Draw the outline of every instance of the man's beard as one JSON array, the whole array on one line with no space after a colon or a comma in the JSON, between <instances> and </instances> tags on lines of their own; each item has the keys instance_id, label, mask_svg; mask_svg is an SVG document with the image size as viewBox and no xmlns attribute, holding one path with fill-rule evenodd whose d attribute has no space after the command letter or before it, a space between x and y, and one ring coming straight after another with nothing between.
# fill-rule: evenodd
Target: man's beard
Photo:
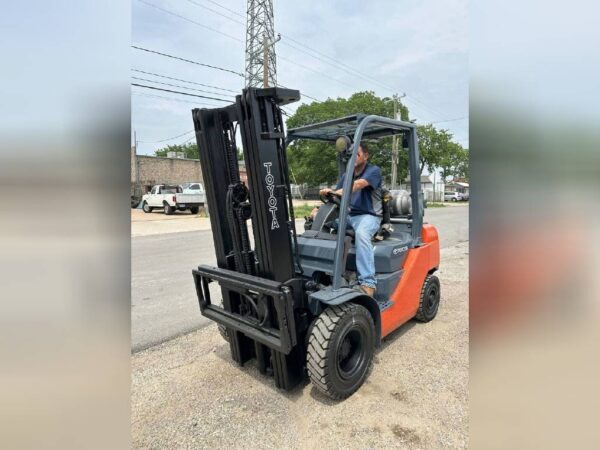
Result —
<instances>
[{"instance_id":1,"label":"man's beard","mask_svg":"<svg viewBox=\"0 0 600 450\"><path fill-rule=\"evenodd\" d=\"M365 161L360 164L356 164L354 169L355 173L358 173L363 170L367 162L368 161Z\"/></svg>"}]
</instances>

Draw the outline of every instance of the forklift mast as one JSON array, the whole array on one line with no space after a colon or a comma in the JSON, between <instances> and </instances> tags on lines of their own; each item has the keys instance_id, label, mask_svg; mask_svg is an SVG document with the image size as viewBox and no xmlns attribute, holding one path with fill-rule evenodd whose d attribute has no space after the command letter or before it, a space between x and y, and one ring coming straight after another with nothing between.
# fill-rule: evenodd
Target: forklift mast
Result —
<instances>
[{"instance_id":1,"label":"forklift mast","mask_svg":"<svg viewBox=\"0 0 600 450\"><path fill-rule=\"evenodd\" d=\"M287 281L294 276L294 263L292 247L292 233L294 229L285 145L282 115L279 106L299 99L299 91L276 88L262 89L250 88L244 90L242 95L237 95L235 104L219 109L193 109L193 115L198 145L201 150L200 158L209 209L213 212L211 222L218 266L224 268L281 282ZM235 136L237 128L240 128L248 185L241 182L240 177ZM251 218L256 250L251 251L247 223Z\"/></svg>"},{"instance_id":2,"label":"forklift mast","mask_svg":"<svg viewBox=\"0 0 600 450\"><path fill-rule=\"evenodd\" d=\"M201 266L193 272L202 313L226 327L229 335L232 357L241 364L256 356L261 373L272 369L278 387L289 388L298 383L302 376L302 362L295 329L294 306L302 301L302 290L298 285L294 286L295 268L294 253L296 234L289 181L284 128L280 106L299 100L299 91L279 88L246 88L236 99L235 103L219 109L193 109L193 117L210 217L218 268ZM216 280L222 285L223 309L211 305L208 284ZM236 134L239 126L247 174L247 185L240 180ZM255 249L251 248L248 225L249 218L252 222Z\"/></svg>"}]
</instances>

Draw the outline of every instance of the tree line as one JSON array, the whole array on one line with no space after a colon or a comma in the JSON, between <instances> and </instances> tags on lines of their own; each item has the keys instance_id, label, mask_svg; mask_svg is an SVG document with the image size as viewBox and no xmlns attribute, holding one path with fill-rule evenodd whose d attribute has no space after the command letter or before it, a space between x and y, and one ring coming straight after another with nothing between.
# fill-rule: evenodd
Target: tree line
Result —
<instances>
[{"instance_id":1,"label":"tree line","mask_svg":"<svg viewBox=\"0 0 600 450\"><path fill-rule=\"evenodd\" d=\"M370 91L354 93L350 98L329 99L323 102L315 102L299 106L295 113L287 119L286 124L288 129L360 113L368 115L372 114L393 118L395 99L390 97L379 97ZM417 126L419 145L421 174L426 168L430 174L437 169L441 170L442 177L446 182L450 177L469 179L469 150L454 142L452 133L444 129L438 129L430 123ZM329 143L303 140L292 143L288 148L288 159L293 183L317 186L324 183L331 184L336 182L338 173L334 146ZM392 158L392 137L387 137L374 142L369 142L370 154L370 162L379 166L386 181L390 181ZM166 157L169 151L182 152L186 158L199 159L198 147L194 141L183 145L171 145L155 151L156 156ZM397 170L398 182L402 182L408 175L408 152L400 150ZM403 121L409 121L409 109L401 103L397 107Z\"/></svg>"}]
</instances>

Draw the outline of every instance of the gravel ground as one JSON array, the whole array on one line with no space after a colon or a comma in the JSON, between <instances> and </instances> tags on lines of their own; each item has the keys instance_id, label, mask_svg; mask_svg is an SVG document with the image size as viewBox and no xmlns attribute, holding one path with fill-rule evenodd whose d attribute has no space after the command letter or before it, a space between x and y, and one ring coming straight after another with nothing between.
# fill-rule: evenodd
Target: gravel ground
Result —
<instances>
[{"instance_id":1,"label":"gravel ground","mask_svg":"<svg viewBox=\"0 0 600 450\"><path fill-rule=\"evenodd\" d=\"M135 448L368 448L466 448L468 444L468 242L461 243L441 250L442 269L438 272L442 288L442 299L438 316L428 324L409 322L385 340L376 355L372 373L358 392L343 402L334 402L324 397L307 382L288 393L276 389L272 378L261 375L252 363L240 368L231 361L228 345L222 340L215 325L210 326L132 355L132 440Z\"/></svg>"}]
</instances>

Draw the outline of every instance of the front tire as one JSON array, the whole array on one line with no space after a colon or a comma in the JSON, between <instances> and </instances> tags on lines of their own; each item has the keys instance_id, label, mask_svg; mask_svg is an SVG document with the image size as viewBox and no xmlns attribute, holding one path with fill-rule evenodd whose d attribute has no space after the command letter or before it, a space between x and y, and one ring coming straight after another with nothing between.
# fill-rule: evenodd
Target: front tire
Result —
<instances>
[{"instance_id":1,"label":"front tire","mask_svg":"<svg viewBox=\"0 0 600 450\"><path fill-rule=\"evenodd\" d=\"M428 322L434 319L438 311L440 299L440 283L438 277L434 275L427 275L422 288L418 311L415 317L418 320L422 322Z\"/></svg>"},{"instance_id":2,"label":"front tire","mask_svg":"<svg viewBox=\"0 0 600 450\"><path fill-rule=\"evenodd\" d=\"M199 207L191 207L190 210L191 214L195 215L198 214L199 210Z\"/></svg>"},{"instance_id":3,"label":"front tire","mask_svg":"<svg viewBox=\"0 0 600 450\"><path fill-rule=\"evenodd\" d=\"M144 201L142 207L143 211L146 213L151 213L153 209L153 208L148 205L146 201Z\"/></svg>"},{"instance_id":4,"label":"front tire","mask_svg":"<svg viewBox=\"0 0 600 450\"><path fill-rule=\"evenodd\" d=\"M332 399L344 399L353 394L363 383L368 375L373 359L375 343L375 326L371 315L367 309L360 305L349 303L339 305L327 308L314 321L308 341L307 360L307 369L310 380L317 389Z\"/></svg>"},{"instance_id":5,"label":"front tire","mask_svg":"<svg viewBox=\"0 0 600 450\"><path fill-rule=\"evenodd\" d=\"M167 203L165 203L164 206L164 213L167 215L172 215L174 212L174 208L172 207Z\"/></svg>"}]
</instances>

